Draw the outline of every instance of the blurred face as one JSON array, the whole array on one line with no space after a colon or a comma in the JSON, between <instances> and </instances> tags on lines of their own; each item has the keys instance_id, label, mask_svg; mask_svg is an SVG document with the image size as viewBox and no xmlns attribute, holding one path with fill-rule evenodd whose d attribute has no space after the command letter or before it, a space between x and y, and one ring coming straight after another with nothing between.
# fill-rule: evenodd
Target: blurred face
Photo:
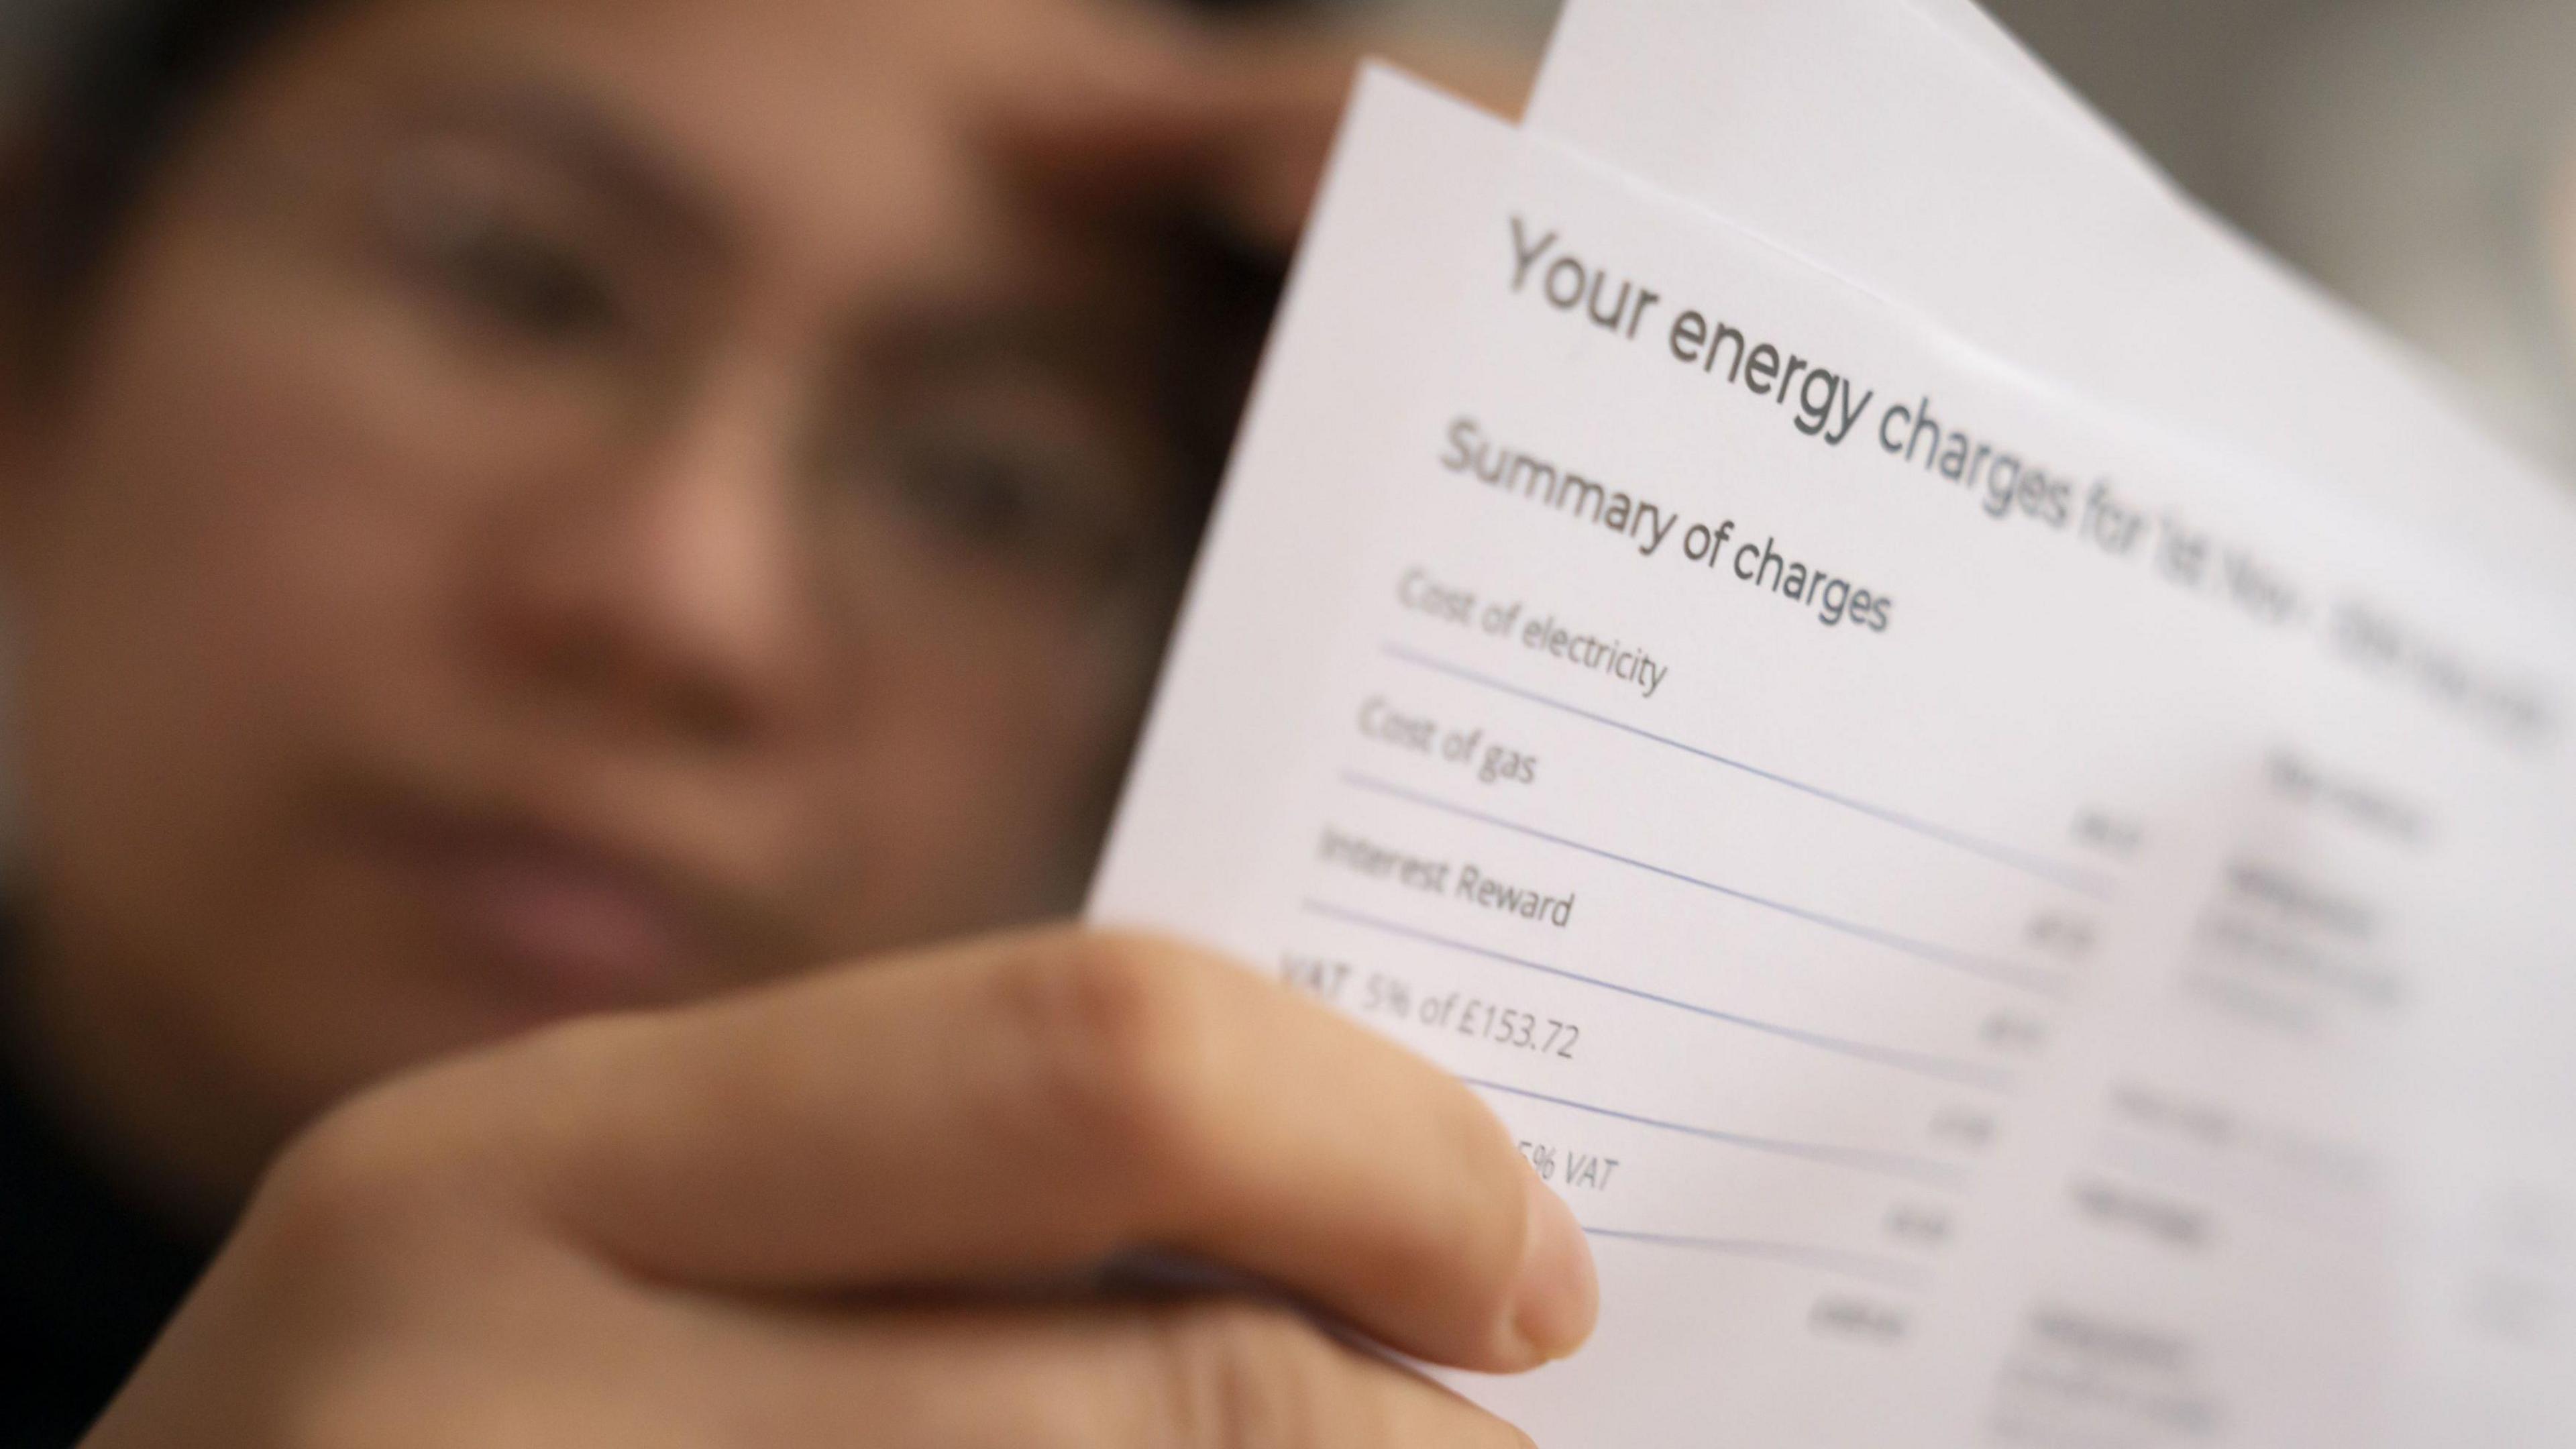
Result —
<instances>
[{"instance_id":1,"label":"blurred face","mask_svg":"<svg viewBox=\"0 0 2576 1449\"><path fill-rule=\"evenodd\" d=\"M1129 237L1033 192L979 124L1061 15L1033 0L391 0L327 9L232 83L136 217L70 370L14 429L6 531L35 901L48 1008L199 1086L263 1139L390 1067L573 1011L664 1002L1069 903L1139 700L1173 560L1172 469L1156 430L1152 274Z\"/></svg>"}]
</instances>

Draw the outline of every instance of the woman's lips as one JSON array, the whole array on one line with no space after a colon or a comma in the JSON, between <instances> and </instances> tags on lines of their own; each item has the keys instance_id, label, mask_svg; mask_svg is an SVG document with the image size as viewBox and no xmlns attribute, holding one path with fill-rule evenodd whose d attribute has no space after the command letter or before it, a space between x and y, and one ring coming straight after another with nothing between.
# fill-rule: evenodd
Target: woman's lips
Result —
<instances>
[{"instance_id":1,"label":"woman's lips","mask_svg":"<svg viewBox=\"0 0 2576 1449\"><path fill-rule=\"evenodd\" d=\"M432 910L452 946L499 973L508 989L548 1015L648 1004L680 997L702 968L705 949L689 911L647 874L602 851L533 830L464 826L421 832L410 850Z\"/></svg>"}]
</instances>

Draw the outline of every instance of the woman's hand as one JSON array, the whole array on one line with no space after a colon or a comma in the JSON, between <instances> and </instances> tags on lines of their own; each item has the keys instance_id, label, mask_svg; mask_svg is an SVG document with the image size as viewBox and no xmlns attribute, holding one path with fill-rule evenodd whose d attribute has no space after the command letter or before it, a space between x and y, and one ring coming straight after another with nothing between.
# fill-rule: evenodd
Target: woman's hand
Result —
<instances>
[{"instance_id":1,"label":"woman's hand","mask_svg":"<svg viewBox=\"0 0 2576 1449\"><path fill-rule=\"evenodd\" d=\"M1152 940L1056 931L861 965L691 1010L581 1022L394 1082L329 1116L282 1157L207 1276L88 1441L89 1445L764 1445L1507 1445L1518 1433L1268 1295L1146 1299L1100 1291L1097 1269L1135 1251L1176 1254L1265 1283L1409 1355L1481 1371L1523 1370L1571 1351L1590 1329L1596 1292L1582 1234L1473 1095L1426 1062L1237 966Z\"/></svg>"},{"instance_id":2,"label":"woman's hand","mask_svg":"<svg viewBox=\"0 0 2576 1449\"><path fill-rule=\"evenodd\" d=\"M983 136L1037 177L1091 199L1193 208L1256 249L1286 253L1299 235L1362 58L1381 56L1499 114L1517 117L1528 95L1539 58L1536 38L1431 29L1377 29L1359 23L1209 21L1160 7L1104 5L1081 0L973 0L1006 19L977 30L976 67L985 79L964 109Z\"/></svg>"}]
</instances>

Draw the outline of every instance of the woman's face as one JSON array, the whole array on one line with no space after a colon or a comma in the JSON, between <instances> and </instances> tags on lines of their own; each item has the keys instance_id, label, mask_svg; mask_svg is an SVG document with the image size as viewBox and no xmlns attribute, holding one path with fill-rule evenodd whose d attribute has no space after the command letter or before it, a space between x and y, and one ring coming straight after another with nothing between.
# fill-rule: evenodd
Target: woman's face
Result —
<instances>
[{"instance_id":1,"label":"woman's face","mask_svg":"<svg viewBox=\"0 0 2576 1449\"><path fill-rule=\"evenodd\" d=\"M284 1127L387 1069L572 1011L663 1002L1068 903L1136 709L1171 568L1172 467L1154 426L1154 300L1129 239L1032 191L991 126L1072 12L1030 0L384 0L324 11L233 82L145 199L65 371L9 424L5 536L34 918L68 979L39 987L137 1052Z\"/></svg>"}]
</instances>

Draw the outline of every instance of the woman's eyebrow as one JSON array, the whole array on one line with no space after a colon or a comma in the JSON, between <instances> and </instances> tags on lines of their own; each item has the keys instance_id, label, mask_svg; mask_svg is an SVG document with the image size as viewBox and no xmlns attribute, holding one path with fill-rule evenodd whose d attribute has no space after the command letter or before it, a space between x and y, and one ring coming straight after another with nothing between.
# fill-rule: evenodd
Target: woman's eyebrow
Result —
<instances>
[{"instance_id":1,"label":"woman's eyebrow","mask_svg":"<svg viewBox=\"0 0 2576 1449\"><path fill-rule=\"evenodd\" d=\"M588 96L540 81L506 81L447 87L427 94L407 119L412 129L444 131L529 150L620 213L622 222L655 240L704 255L721 256L731 249L721 210L705 187L693 181L671 152L642 140L643 127L626 122Z\"/></svg>"}]
</instances>

